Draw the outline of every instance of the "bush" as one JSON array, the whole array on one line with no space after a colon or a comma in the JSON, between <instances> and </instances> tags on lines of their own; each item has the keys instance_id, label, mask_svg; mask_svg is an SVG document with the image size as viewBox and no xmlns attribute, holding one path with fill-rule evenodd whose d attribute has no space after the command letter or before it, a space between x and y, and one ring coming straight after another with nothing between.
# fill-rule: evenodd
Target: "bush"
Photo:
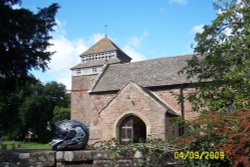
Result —
<instances>
[{"instance_id":1,"label":"bush","mask_svg":"<svg viewBox=\"0 0 250 167\"><path fill-rule=\"evenodd\" d=\"M109 151L111 152L114 162L121 158L126 158L131 159L132 157L141 159L139 161L139 166L146 167L162 167L167 166L167 162L171 162L176 160L173 160L173 152L179 149L175 148L171 142L172 141L153 140L149 140L145 143L136 143L124 145L120 144L115 140L110 141L105 142L101 142L95 143L99 146L92 146L92 148Z\"/></svg>"},{"instance_id":2,"label":"bush","mask_svg":"<svg viewBox=\"0 0 250 167\"><path fill-rule=\"evenodd\" d=\"M204 164L213 164L213 166L229 166L239 167L241 166L246 167L250 165L250 110L242 110L232 113L223 113L213 112L202 114L199 118L195 120L190 122L188 127L191 129L188 135L181 137L177 139L180 146L188 146L189 150L202 152L203 151L217 151L225 153L225 160L221 161L211 160L204 160ZM185 163L190 164L195 163L192 161L185 161Z\"/></svg>"}]
</instances>

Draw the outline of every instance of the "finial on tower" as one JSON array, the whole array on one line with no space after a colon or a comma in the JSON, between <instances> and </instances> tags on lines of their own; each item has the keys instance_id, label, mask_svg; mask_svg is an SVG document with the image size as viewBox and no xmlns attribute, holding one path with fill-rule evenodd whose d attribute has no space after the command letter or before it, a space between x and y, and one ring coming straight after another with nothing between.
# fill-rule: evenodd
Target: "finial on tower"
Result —
<instances>
[{"instance_id":1,"label":"finial on tower","mask_svg":"<svg viewBox=\"0 0 250 167\"><path fill-rule=\"evenodd\" d=\"M107 29L108 25L107 24L103 25L105 26L105 37L107 38L108 37L107 33Z\"/></svg>"}]
</instances>

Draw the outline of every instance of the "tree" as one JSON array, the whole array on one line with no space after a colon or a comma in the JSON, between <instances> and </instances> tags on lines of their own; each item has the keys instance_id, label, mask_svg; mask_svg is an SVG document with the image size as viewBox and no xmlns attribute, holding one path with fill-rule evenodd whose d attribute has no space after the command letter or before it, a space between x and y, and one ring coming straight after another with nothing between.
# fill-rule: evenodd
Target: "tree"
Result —
<instances>
[{"instance_id":1,"label":"tree","mask_svg":"<svg viewBox=\"0 0 250 167\"><path fill-rule=\"evenodd\" d=\"M217 111L221 112L228 111L234 111L238 109L247 109L250 105L250 0L234 0L230 1L226 0L219 0L214 6L219 10L216 18L211 25L205 25L203 28L203 32L196 34L195 40L197 44L194 48L196 55L189 61L187 66L181 71L187 74L188 78L197 77L199 80L195 93L190 94L189 99L192 102L194 110L213 111Z\"/></svg>"},{"instance_id":2,"label":"tree","mask_svg":"<svg viewBox=\"0 0 250 167\"><path fill-rule=\"evenodd\" d=\"M201 165L201 163L208 165L221 166L233 165L234 167L243 166L250 166L249 157L250 153L249 146L250 138L249 134L250 126L249 122L250 120L249 114L250 102L250 0L219 0L214 5L218 12L216 19L209 25L203 26L203 32L196 34L195 40L196 44L194 49L197 55L193 56L191 60L187 61L187 66L181 72L186 73L188 78L196 77L199 81L195 86L195 91L189 94L188 98L192 104L194 111L203 111L197 119L186 124L191 130L183 137L178 140L185 141L189 145L188 149L201 152L206 151L222 151L225 155L226 161L211 160L209 161L184 161L190 165Z\"/></svg>"},{"instance_id":3,"label":"tree","mask_svg":"<svg viewBox=\"0 0 250 167\"><path fill-rule=\"evenodd\" d=\"M55 15L58 8L58 4L53 4L49 7L40 9L36 14L27 9L22 8L18 9L13 9L13 5L22 2L19 0L0 0L0 92L1 94L12 91L19 88L21 84L23 84L28 76L31 69L35 69L46 70L50 57L53 53L46 50L48 46L50 46L49 40L51 39L50 33L55 25Z\"/></svg>"},{"instance_id":4,"label":"tree","mask_svg":"<svg viewBox=\"0 0 250 167\"><path fill-rule=\"evenodd\" d=\"M30 88L30 86L35 84L39 81L33 77L32 76L28 78L27 78L25 83L22 86L19 91L13 91L8 93L2 94L0 94L0 131L4 134L0 134L12 138L16 136L21 133L24 133L25 131L24 125L20 116L19 110L21 105L24 101L25 98L29 96L33 92Z\"/></svg>"},{"instance_id":5,"label":"tree","mask_svg":"<svg viewBox=\"0 0 250 167\"><path fill-rule=\"evenodd\" d=\"M213 112L207 113L194 120L190 121L189 128L190 126L193 130L189 132L189 134L184 137L180 137L178 140L179 144L186 146L188 146L187 150L197 151L201 153L204 151L208 151L218 154L215 156L214 154L206 157L200 158L202 160L198 162L199 156L196 159L195 157L196 161L192 160L188 160L184 163L193 164L189 166L201 166L202 163L204 167L205 166L233 166L235 167L242 166L246 167L250 165L250 161L249 157L250 153L250 110L242 111L244 110L239 110L232 113L223 113Z\"/></svg>"},{"instance_id":6,"label":"tree","mask_svg":"<svg viewBox=\"0 0 250 167\"><path fill-rule=\"evenodd\" d=\"M39 82L36 83L31 85L28 89L30 89L30 94L24 98L23 102L20 104L18 112L19 113L19 117L22 121L24 132L27 132L27 130L31 130L38 137L38 141L43 142L47 142L51 139L48 131L46 130L48 121L49 122L51 122L54 115L53 111L58 107L67 107L67 100L65 92L65 86L61 84L59 84L55 82L48 83L44 85Z\"/></svg>"},{"instance_id":7,"label":"tree","mask_svg":"<svg viewBox=\"0 0 250 167\"><path fill-rule=\"evenodd\" d=\"M53 116L52 121L51 119L52 124L57 122L60 121L67 119L70 119L70 108L68 108L56 106L53 111Z\"/></svg>"},{"instance_id":8,"label":"tree","mask_svg":"<svg viewBox=\"0 0 250 167\"><path fill-rule=\"evenodd\" d=\"M13 8L13 5L21 3L21 0L0 0L0 131L5 133L5 135L14 136L25 130L26 124L20 116L20 108L27 96L31 94L28 89L29 85L39 82L30 75L30 70L35 69L45 71L48 67L48 63L53 52L48 52L47 47L51 45L49 41L51 38L50 32L52 32L55 25L55 15L59 7L57 4L53 4L48 7L39 9L37 13L33 13L32 11L23 8L17 9ZM45 102L41 101L40 104L36 103L37 106L43 106L49 108ZM34 97L34 99L29 99L38 102L40 97ZM50 118L51 114L47 117Z\"/></svg>"},{"instance_id":9,"label":"tree","mask_svg":"<svg viewBox=\"0 0 250 167\"><path fill-rule=\"evenodd\" d=\"M66 105L62 106L55 106L53 112L53 117L51 121L52 124L57 122L60 121L67 119L70 119L70 94L65 94Z\"/></svg>"}]
</instances>

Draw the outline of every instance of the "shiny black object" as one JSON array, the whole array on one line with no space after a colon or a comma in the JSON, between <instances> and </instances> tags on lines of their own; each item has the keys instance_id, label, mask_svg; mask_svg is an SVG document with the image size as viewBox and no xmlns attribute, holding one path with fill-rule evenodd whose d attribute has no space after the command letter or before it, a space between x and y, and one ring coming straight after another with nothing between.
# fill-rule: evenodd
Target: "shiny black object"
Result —
<instances>
[{"instance_id":1,"label":"shiny black object","mask_svg":"<svg viewBox=\"0 0 250 167\"><path fill-rule=\"evenodd\" d=\"M89 137L89 132L86 126L80 122L75 120L65 120L57 122L50 128L52 128L53 138L51 143L52 145L52 149L60 151L61 150L79 150L84 149L87 144Z\"/></svg>"}]
</instances>

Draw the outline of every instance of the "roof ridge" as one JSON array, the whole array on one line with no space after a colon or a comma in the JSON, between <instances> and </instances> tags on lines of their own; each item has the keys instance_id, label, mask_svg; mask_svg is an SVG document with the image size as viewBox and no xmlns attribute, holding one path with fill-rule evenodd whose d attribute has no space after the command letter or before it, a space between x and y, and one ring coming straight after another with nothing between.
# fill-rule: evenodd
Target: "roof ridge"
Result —
<instances>
[{"instance_id":1,"label":"roof ridge","mask_svg":"<svg viewBox=\"0 0 250 167\"><path fill-rule=\"evenodd\" d=\"M91 54L102 53L110 51L120 50L120 48L112 42L109 38L105 37L101 39L93 45L88 49L81 54L80 53L80 57L83 56L89 55Z\"/></svg>"},{"instance_id":2,"label":"roof ridge","mask_svg":"<svg viewBox=\"0 0 250 167\"><path fill-rule=\"evenodd\" d=\"M124 85L130 81L132 81L144 87L150 87L175 85L180 84L196 82L198 81L197 78L193 78L187 79L186 74L184 73L179 75L178 72L186 66L188 60L192 58L192 55L182 55L184 56L165 57L154 59L122 64L113 64L108 67L103 75L100 79L93 92L99 92L116 90L120 90Z\"/></svg>"},{"instance_id":3,"label":"roof ridge","mask_svg":"<svg viewBox=\"0 0 250 167\"><path fill-rule=\"evenodd\" d=\"M141 60L133 62L124 63L120 64L111 64L111 66L113 66L118 65L116 66L121 65L133 64L146 62L162 59L175 58L186 57L190 56L190 57L198 54L186 54L184 55L170 56L158 57L151 59Z\"/></svg>"}]
</instances>

